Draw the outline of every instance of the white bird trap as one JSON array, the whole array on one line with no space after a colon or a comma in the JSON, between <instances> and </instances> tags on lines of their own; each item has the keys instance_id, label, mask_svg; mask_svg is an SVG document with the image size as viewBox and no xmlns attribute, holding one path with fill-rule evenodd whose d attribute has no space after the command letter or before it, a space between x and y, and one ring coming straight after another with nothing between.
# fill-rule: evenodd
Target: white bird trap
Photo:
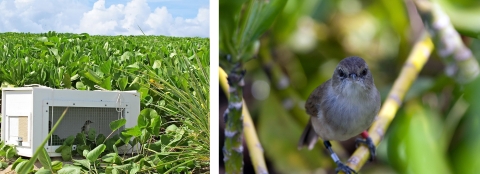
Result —
<instances>
[{"instance_id":1,"label":"white bird trap","mask_svg":"<svg viewBox=\"0 0 480 174\"><path fill-rule=\"evenodd\" d=\"M54 132L45 146L46 150L51 157L62 156L54 151L62 145L64 140L69 136L75 136L82 131L82 128L87 120L94 122L89 125L89 129L95 129L97 135L102 134L106 137L112 132L109 126L110 122L123 118L126 118L126 124L110 136L111 137L119 133L126 128L134 127L138 116L140 112L140 94L136 91L91 91L60 89L54 89L48 87L38 86L32 87L2 88L2 100L1 111L2 115L1 132L1 140L8 144L16 145L17 153L21 156L32 157L35 151L48 134L50 127L53 127L67 107L69 108L62 121ZM135 152L139 149L138 144L133 148L128 144L118 148L119 153L126 153Z\"/></svg>"}]
</instances>

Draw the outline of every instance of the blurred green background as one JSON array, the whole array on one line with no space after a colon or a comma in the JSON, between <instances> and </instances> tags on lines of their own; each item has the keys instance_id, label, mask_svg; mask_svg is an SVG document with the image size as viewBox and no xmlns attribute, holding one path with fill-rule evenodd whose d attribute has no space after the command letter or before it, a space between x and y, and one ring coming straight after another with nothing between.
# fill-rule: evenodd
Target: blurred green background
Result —
<instances>
[{"instance_id":1,"label":"blurred green background","mask_svg":"<svg viewBox=\"0 0 480 174\"><path fill-rule=\"evenodd\" d=\"M271 28L260 39L259 53L245 65L247 71L244 97L254 120L258 135L263 146L270 173L332 173L336 167L321 142L311 152L306 149L297 150L297 144L303 129L309 119L303 106L309 94L318 86L330 78L338 61L349 56L359 56L365 59L369 66L384 101L414 44L420 37L424 29L423 24L411 0L308 0L300 1L290 0ZM480 79L465 85L460 85L444 74L444 65L434 50L425 66L406 95L404 102L377 149L377 159L373 162L368 162L359 173L480 173ZM470 48L476 57L480 58L480 35L471 34L479 30L480 20L480 0L436 0L445 10L460 33L466 46ZM335 150L344 163L355 149L354 138L344 142L332 142ZM220 91L220 117L226 110L227 102L224 93ZM254 173L246 149L245 154L245 173ZM223 117L220 118L220 147L223 147ZM220 158L224 159L220 148ZM221 170L224 162L220 160Z\"/></svg>"}]
</instances>

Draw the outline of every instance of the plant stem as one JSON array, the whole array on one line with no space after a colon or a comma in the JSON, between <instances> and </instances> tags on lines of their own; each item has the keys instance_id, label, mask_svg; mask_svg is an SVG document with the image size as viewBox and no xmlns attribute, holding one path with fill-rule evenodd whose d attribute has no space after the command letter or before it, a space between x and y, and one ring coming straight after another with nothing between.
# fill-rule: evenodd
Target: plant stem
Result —
<instances>
[{"instance_id":1,"label":"plant stem","mask_svg":"<svg viewBox=\"0 0 480 174\"><path fill-rule=\"evenodd\" d=\"M242 101L243 97L244 76L245 72L243 68L242 64L238 63L234 67L229 74L227 78L229 86L229 94L228 107L224 114L224 118L226 125L224 135L225 133L225 141L223 150L226 173L243 173L243 120L242 109L243 105Z\"/></svg>"},{"instance_id":2,"label":"plant stem","mask_svg":"<svg viewBox=\"0 0 480 174\"><path fill-rule=\"evenodd\" d=\"M448 76L455 78L456 81L460 83L468 83L477 77L480 72L480 69L477 61L471 51L464 44L458 33L453 26L448 15L444 12L438 3L427 0L414 0L417 9L423 21L431 36L438 54L446 65L445 71Z\"/></svg>"},{"instance_id":3,"label":"plant stem","mask_svg":"<svg viewBox=\"0 0 480 174\"><path fill-rule=\"evenodd\" d=\"M266 163L264 157L264 153L263 148L261 144L257 135L253 121L251 118L248 108L243 100L243 106L242 113L244 117L243 124L245 125L244 130L246 143L249 150L249 154L256 173L263 174L268 173ZM224 70L220 66L219 71L220 85L223 91L227 94L227 98L229 98L228 90L229 92L229 86L226 79L227 75Z\"/></svg>"}]
</instances>

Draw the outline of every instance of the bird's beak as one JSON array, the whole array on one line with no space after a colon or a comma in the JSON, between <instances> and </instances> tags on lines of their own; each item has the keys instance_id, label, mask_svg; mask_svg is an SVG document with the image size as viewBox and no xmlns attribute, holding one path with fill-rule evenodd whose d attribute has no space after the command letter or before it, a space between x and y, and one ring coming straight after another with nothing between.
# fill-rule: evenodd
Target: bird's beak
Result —
<instances>
[{"instance_id":1,"label":"bird's beak","mask_svg":"<svg viewBox=\"0 0 480 174\"><path fill-rule=\"evenodd\" d=\"M355 73L351 73L349 76L354 80L356 80L357 75Z\"/></svg>"}]
</instances>

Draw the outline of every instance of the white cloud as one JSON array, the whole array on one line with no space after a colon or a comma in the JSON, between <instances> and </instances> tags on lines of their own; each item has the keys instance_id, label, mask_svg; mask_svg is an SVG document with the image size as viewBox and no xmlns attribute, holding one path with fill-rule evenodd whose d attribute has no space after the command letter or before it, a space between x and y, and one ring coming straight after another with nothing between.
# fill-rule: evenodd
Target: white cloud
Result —
<instances>
[{"instance_id":1,"label":"white cloud","mask_svg":"<svg viewBox=\"0 0 480 174\"><path fill-rule=\"evenodd\" d=\"M91 34L110 35L137 35L142 34L138 26L147 34L156 35L181 36L192 36L209 37L209 9L205 8L198 9L197 17L186 19L179 17L174 17L165 6L152 9L146 0L132 0L124 4L115 4L105 7L105 0L99 0L90 6L82 3L76 0L5 0L0 3L0 32L6 32L10 31L21 32L46 32L52 30L59 32L70 32L81 33L86 32Z\"/></svg>"}]
</instances>

